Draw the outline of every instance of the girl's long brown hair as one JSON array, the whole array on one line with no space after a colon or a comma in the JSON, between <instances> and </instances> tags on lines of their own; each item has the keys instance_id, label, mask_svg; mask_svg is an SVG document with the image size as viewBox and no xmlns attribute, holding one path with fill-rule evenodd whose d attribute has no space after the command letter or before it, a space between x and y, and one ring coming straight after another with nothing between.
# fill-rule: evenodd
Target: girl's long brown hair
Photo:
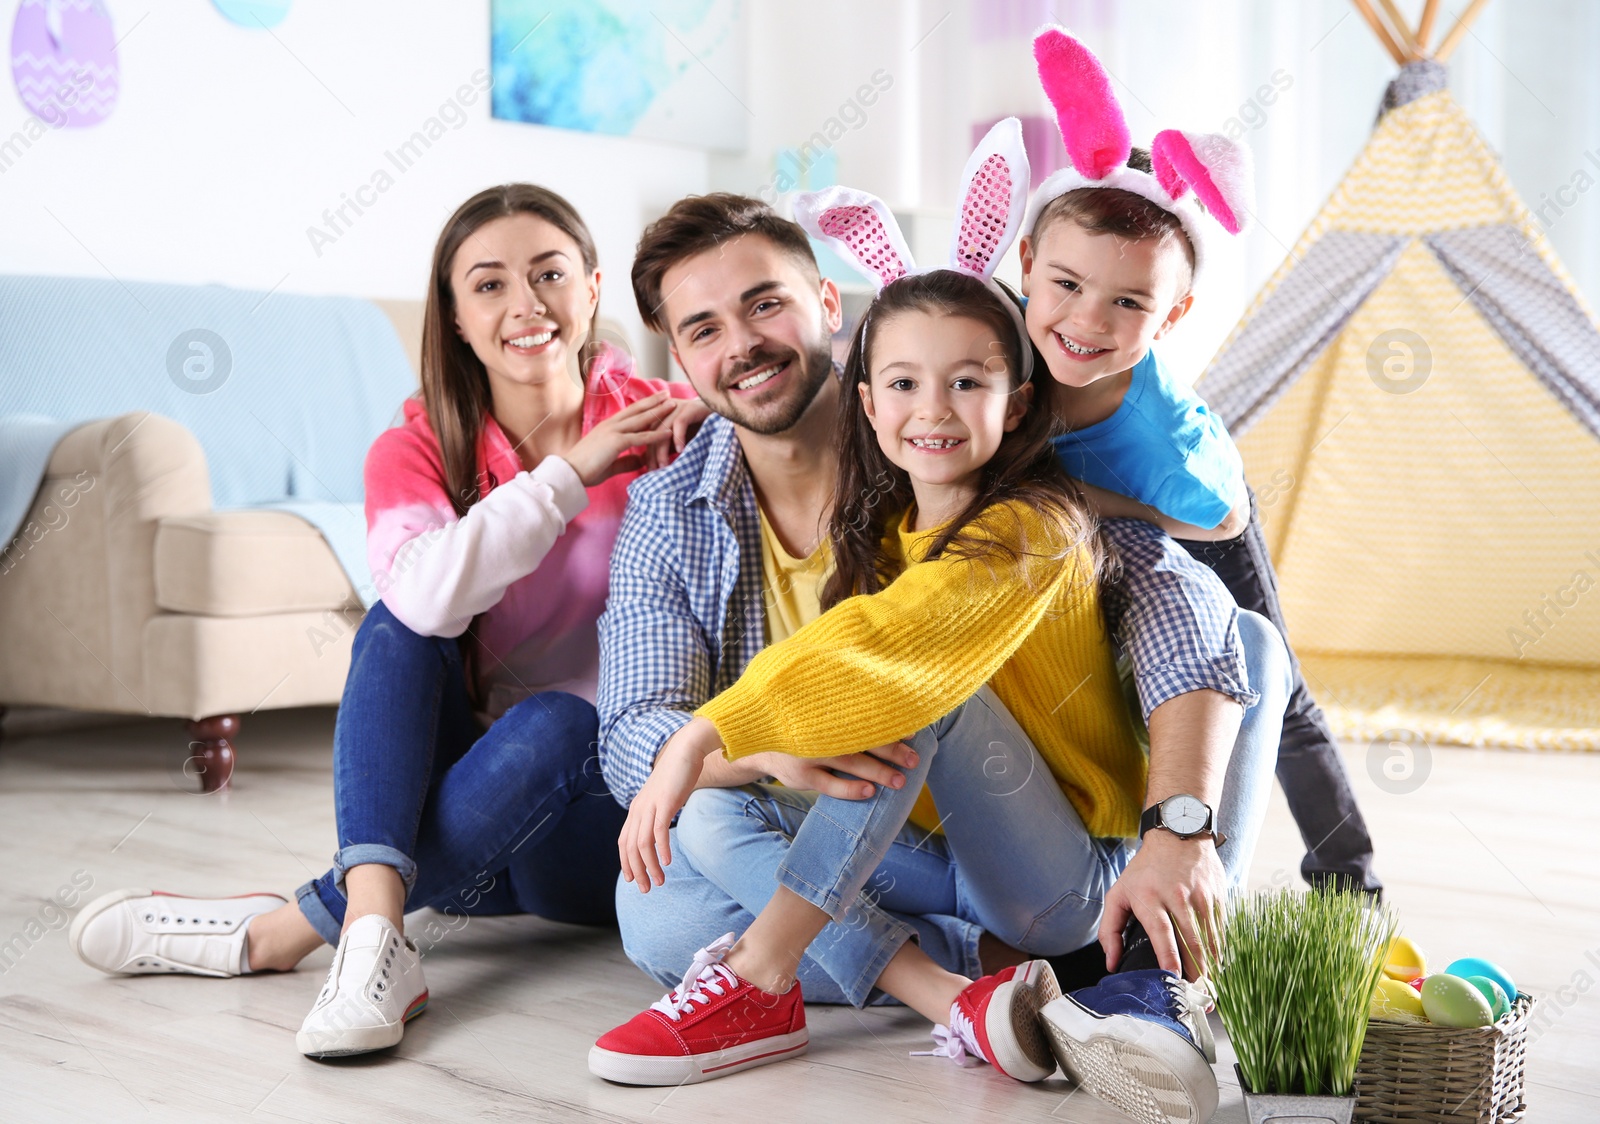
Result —
<instances>
[{"instance_id":1,"label":"girl's long brown hair","mask_svg":"<svg viewBox=\"0 0 1600 1124\"><path fill-rule=\"evenodd\" d=\"M599 264L592 235L574 207L561 196L537 185L514 183L488 188L464 202L445 224L434 249L425 308L420 368L422 396L430 426L440 443L448 491L458 517L464 514L495 483L478 478L477 448L492 402L486 370L468 343L455 330L456 307L449 271L459 248L476 230L496 219L524 213L539 216L573 239L579 250L585 272L591 276ZM580 371L586 375L598 345L593 323L578 353Z\"/></svg>"},{"instance_id":2,"label":"girl's long brown hair","mask_svg":"<svg viewBox=\"0 0 1600 1124\"><path fill-rule=\"evenodd\" d=\"M896 577L894 564L881 545L886 531L915 500L909 477L884 455L856 387L870 384L870 356L877 333L892 318L912 312L965 317L990 327L1001 344L1014 391L1020 389L1020 348L1031 347L995 293L976 278L947 269L903 277L884 288L864 315L864 328L857 331L846 364L839 402L839 464L833 510L828 531L835 566L820 598L825 609L852 595L876 593ZM964 510L937 534L926 557L949 555L1016 566L1028 558L1064 561L1085 547L1091 564L1081 581L1099 578L1104 558L1093 514L1061 467L1050 441L1057 432L1052 378L1033 378L1033 399L1018 426L1003 437L995 454L983 469L977 493ZM993 527L993 506L1013 501L1026 504L1043 517L1052 532L1042 541L1029 541L1019 523L1015 528ZM1042 358L1035 356L1034 372L1046 370ZM981 519L986 534L976 534Z\"/></svg>"}]
</instances>

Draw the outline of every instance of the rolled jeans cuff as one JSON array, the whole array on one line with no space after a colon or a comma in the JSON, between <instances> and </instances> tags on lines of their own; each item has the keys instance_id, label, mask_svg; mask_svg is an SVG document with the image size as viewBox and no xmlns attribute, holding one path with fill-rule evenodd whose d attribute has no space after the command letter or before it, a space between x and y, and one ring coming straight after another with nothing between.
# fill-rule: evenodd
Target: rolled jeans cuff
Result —
<instances>
[{"instance_id":1,"label":"rolled jeans cuff","mask_svg":"<svg viewBox=\"0 0 1600 1124\"><path fill-rule=\"evenodd\" d=\"M354 866L368 864L386 865L394 868L401 877L408 897L417 879L417 869L415 861L400 850L384 844L355 844L341 849L334 855L334 883L343 889L346 872Z\"/></svg>"},{"instance_id":2,"label":"rolled jeans cuff","mask_svg":"<svg viewBox=\"0 0 1600 1124\"><path fill-rule=\"evenodd\" d=\"M366 864L390 865L401 876L408 899L417 877L415 861L397 849L384 844L358 844L343 848L335 854L333 867L319 879L307 883L296 890L297 904L309 923L330 945L338 945L343 925L342 919L335 916L327 903L341 896L347 900L344 877L351 867Z\"/></svg>"},{"instance_id":3,"label":"rolled jeans cuff","mask_svg":"<svg viewBox=\"0 0 1600 1124\"><path fill-rule=\"evenodd\" d=\"M318 881L310 881L299 887L296 893L297 905L307 921L323 940L330 945L337 947L341 936L342 924L329 910L321 898Z\"/></svg>"},{"instance_id":4,"label":"rolled jeans cuff","mask_svg":"<svg viewBox=\"0 0 1600 1124\"><path fill-rule=\"evenodd\" d=\"M860 907L856 906L847 911L844 921L834 923L849 926L857 924L864 928L872 926L879 930L870 956L861 963L860 969L852 979L836 979L847 1001L855 1008L862 1008L877 999L880 994L875 985L889 962L906 942L915 936L915 932L909 924L896 918L887 918L887 925L880 922L874 927L872 919L866 916ZM818 939L826 940L828 935L825 929Z\"/></svg>"}]
</instances>

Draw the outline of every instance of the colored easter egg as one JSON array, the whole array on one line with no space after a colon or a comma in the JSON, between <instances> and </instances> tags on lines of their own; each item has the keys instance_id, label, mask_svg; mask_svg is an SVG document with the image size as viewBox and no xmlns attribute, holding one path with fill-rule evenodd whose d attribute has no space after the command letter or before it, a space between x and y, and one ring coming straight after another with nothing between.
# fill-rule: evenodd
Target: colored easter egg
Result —
<instances>
[{"instance_id":1,"label":"colored easter egg","mask_svg":"<svg viewBox=\"0 0 1600 1124\"><path fill-rule=\"evenodd\" d=\"M1479 990L1465 979L1445 973L1437 973L1427 978L1421 992L1421 1000L1425 1012L1430 1021L1441 1026L1464 1028L1486 1026L1493 1022L1492 1010L1489 1002Z\"/></svg>"},{"instance_id":2,"label":"colored easter egg","mask_svg":"<svg viewBox=\"0 0 1600 1124\"><path fill-rule=\"evenodd\" d=\"M31 114L50 127L87 127L106 119L117 102L120 81L114 28L101 0L22 0L14 21L11 50L13 76L20 98Z\"/></svg>"},{"instance_id":3,"label":"colored easter egg","mask_svg":"<svg viewBox=\"0 0 1600 1124\"><path fill-rule=\"evenodd\" d=\"M1426 974L1427 968L1426 958L1422 951L1406 937L1396 936L1385 953L1383 974L1392 980L1407 981Z\"/></svg>"},{"instance_id":4,"label":"colored easter egg","mask_svg":"<svg viewBox=\"0 0 1600 1124\"><path fill-rule=\"evenodd\" d=\"M1505 992L1498 982L1485 976L1467 976L1468 981L1482 993L1490 1005L1492 1017L1497 1020L1508 1010L1510 1004Z\"/></svg>"},{"instance_id":5,"label":"colored easter egg","mask_svg":"<svg viewBox=\"0 0 1600 1124\"><path fill-rule=\"evenodd\" d=\"M1455 960L1444 971L1450 975L1468 978L1475 976L1483 976L1495 981L1505 993L1509 1002L1514 1002L1518 992L1515 984L1508 974L1496 964L1485 959L1476 957L1468 957Z\"/></svg>"},{"instance_id":6,"label":"colored easter egg","mask_svg":"<svg viewBox=\"0 0 1600 1124\"><path fill-rule=\"evenodd\" d=\"M1405 982L1383 978L1378 983L1369 1005L1369 1018L1381 1021L1411 1024L1419 1024L1427 1021L1421 998L1418 992Z\"/></svg>"},{"instance_id":7,"label":"colored easter egg","mask_svg":"<svg viewBox=\"0 0 1600 1124\"><path fill-rule=\"evenodd\" d=\"M269 28L275 26L285 18L290 6L290 0L213 0L217 9L232 22L250 28Z\"/></svg>"}]
</instances>

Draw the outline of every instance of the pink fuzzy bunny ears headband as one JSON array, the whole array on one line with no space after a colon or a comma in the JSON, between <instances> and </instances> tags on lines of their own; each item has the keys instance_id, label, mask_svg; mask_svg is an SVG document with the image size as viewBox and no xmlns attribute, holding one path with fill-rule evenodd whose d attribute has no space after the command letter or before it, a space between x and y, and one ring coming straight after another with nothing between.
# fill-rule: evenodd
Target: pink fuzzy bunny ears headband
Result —
<instances>
[{"instance_id":1,"label":"pink fuzzy bunny ears headband","mask_svg":"<svg viewBox=\"0 0 1600 1124\"><path fill-rule=\"evenodd\" d=\"M1250 151L1219 134L1199 134L1170 129L1159 132L1150 144L1154 176L1126 166L1131 149L1130 132L1106 71L1089 49L1059 26L1047 26L1034 37L1034 53L1042 86L1054 108L1070 164L1047 178L1030 198L1020 232L1030 235L1044 207L1066 192L1085 187L1116 188L1142 196L1178 218L1194 249L1196 279L1200 274L1208 243L1217 225L1235 236L1244 229L1254 205ZM1195 205L1195 196L1204 204L1205 212Z\"/></svg>"},{"instance_id":2,"label":"pink fuzzy bunny ears headband","mask_svg":"<svg viewBox=\"0 0 1600 1124\"><path fill-rule=\"evenodd\" d=\"M947 264L935 267L965 273L985 283L994 292L1013 319L1019 335L1023 382L1031 377L1032 351L1020 310L993 279L994 271L1021 231L1030 175L1019 119L1006 118L992 127L969 157L962 174L963 201L954 225ZM879 290L906 275L930 271L916 267L894 216L881 200L866 192L844 187L834 187L796 197L795 220L812 236L830 246L872 279Z\"/></svg>"}]
</instances>

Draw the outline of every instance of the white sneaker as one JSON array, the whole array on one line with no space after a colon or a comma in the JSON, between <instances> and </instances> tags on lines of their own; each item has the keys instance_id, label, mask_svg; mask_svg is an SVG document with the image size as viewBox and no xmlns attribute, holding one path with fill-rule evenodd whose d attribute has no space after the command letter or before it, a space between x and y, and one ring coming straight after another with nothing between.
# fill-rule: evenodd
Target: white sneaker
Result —
<instances>
[{"instance_id":1,"label":"white sneaker","mask_svg":"<svg viewBox=\"0 0 1600 1124\"><path fill-rule=\"evenodd\" d=\"M339 942L324 988L296 1036L296 1047L307 1057L324 1058L364 1053L393 1046L401 1040L404 1024L423 1011L429 998L418 950L387 918L371 913L352 923Z\"/></svg>"},{"instance_id":2,"label":"white sneaker","mask_svg":"<svg viewBox=\"0 0 1600 1124\"><path fill-rule=\"evenodd\" d=\"M87 965L112 974L182 973L214 977L230 977L245 973L247 923L255 916L284 906L286 899L270 893L215 899L197 898L139 889L112 890L84 906L74 919L69 936L72 949Z\"/></svg>"}]
</instances>

